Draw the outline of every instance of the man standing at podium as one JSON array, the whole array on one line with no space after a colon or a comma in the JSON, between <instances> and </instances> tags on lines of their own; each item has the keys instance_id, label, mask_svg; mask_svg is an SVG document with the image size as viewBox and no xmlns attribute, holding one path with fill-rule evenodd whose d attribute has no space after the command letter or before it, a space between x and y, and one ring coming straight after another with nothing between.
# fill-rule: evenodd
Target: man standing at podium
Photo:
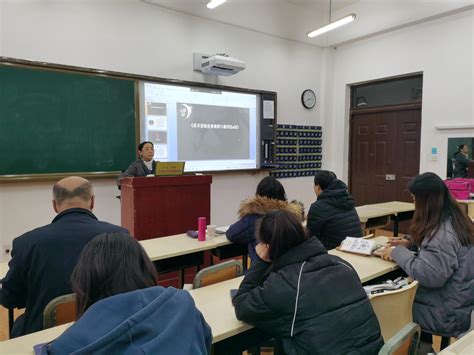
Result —
<instances>
[{"instance_id":1,"label":"man standing at podium","mask_svg":"<svg viewBox=\"0 0 474 355\"><path fill-rule=\"evenodd\" d=\"M59 296L72 293L69 281L73 269L82 250L88 242L101 233L112 232L129 232L124 228L104 222L98 221L92 211L94 204L93 188L89 180L74 176L65 178L56 183L53 188L53 208L57 214L51 224L32 230L14 239L8 273L1 281L0 296L1 304L8 308L26 308L24 315L20 316L14 323L11 336L15 337L38 331L43 329L43 312L47 304L53 299Z\"/></svg>"}]
</instances>

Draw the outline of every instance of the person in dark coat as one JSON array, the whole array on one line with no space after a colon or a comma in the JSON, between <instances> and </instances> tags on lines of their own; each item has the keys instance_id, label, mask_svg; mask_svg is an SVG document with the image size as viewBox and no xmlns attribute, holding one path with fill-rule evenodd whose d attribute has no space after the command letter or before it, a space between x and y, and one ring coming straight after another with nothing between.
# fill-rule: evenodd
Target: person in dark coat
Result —
<instances>
[{"instance_id":1,"label":"person in dark coat","mask_svg":"<svg viewBox=\"0 0 474 355\"><path fill-rule=\"evenodd\" d=\"M154 158L154 146L152 142L148 141L144 141L139 144L138 148L138 152L139 158L132 163L124 172L119 175L118 179L118 183L119 187L122 179L126 177L144 177L151 174L155 174L156 165L156 161L152 158Z\"/></svg>"},{"instance_id":2,"label":"person in dark coat","mask_svg":"<svg viewBox=\"0 0 474 355\"><path fill-rule=\"evenodd\" d=\"M96 236L104 232L121 231L128 232L124 228L98 220L92 212L94 205L94 197L91 183L85 179L78 177L68 177L57 182L53 188L53 207L57 215L50 224L30 231L14 239L8 273L1 281L0 296L1 303L4 307L13 308L26 308L24 314L15 321L12 331L12 338L38 331L43 329L43 310L50 301L59 296L71 293L69 279L80 253L86 244Z\"/></svg>"},{"instance_id":3,"label":"person in dark coat","mask_svg":"<svg viewBox=\"0 0 474 355\"><path fill-rule=\"evenodd\" d=\"M314 178L314 190L318 200L312 204L309 210L307 220L307 226L312 235L316 236L328 250L335 248L348 236L353 237L362 237L363 235L360 220L356 211L353 197L348 193L346 185L342 181L337 179L336 175L330 171L321 170L317 172Z\"/></svg>"},{"instance_id":4,"label":"person in dark coat","mask_svg":"<svg viewBox=\"0 0 474 355\"><path fill-rule=\"evenodd\" d=\"M474 309L474 228L469 218L452 197L442 179L434 173L424 173L414 178L409 185L409 190L414 197L415 203L415 211L411 227L411 240L394 240L392 243L396 248L387 248L382 257L394 261L410 276L419 282L413 308L413 320L422 327L422 340L431 346L425 352L432 352L431 344L432 334L456 337L470 328L471 313ZM409 249L411 243L418 249L418 253L413 253Z\"/></svg>"},{"instance_id":5,"label":"person in dark coat","mask_svg":"<svg viewBox=\"0 0 474 355\"><path fill-rule=\"evenodd\" d=\"M170 287L166 289L157 285L155 267L140 244L128 234L118 232L99 235L85 247L73 272L71 279L76 298L78 312L77 321L53 342L42 347L42 354L68 354L72 353L91 354L176 354L202 355L209 354L212 340L211 330L188 292Z\"/></svg>"},{"instance_id":6,"label":"person in dark coat","mask_svg":"<svg viewBox=\"0 0 474 355\"><path fill-rule=\"evenodd\" d=\"M257 220L267 213L271 211L283 209L294 213L304 220L304 213L302 204L297 201L288 202L283 185L275 177L269 176L261 180L257 187L255 196L248 198L241 202L238 213L239 217L238 221L230 226L226 232L227 239L235 243L247 244L248 248L248 254L253 262L256 258L255 245L256 247L255 228L255 224Z\"/></svg>"},{"instance_id":7,"label":"person in dark coat","mask_svg":"<svg viewBox=\"0 0 474 355\"><path fill-rule=\"evenodd\" d=\"M467 170L469 159L468 160L469 149L467 144L462 144L458 146L458 150L454 153L453 158L453 163L454 167L453 172L453 177L456 178L466 178L467 176Z\"/></svg>"},{"instance_id":8,"label":"person in dark coat","mask_svg":"<svg viewBox=\"0 0 474 355\"><path fill-rule=\"evenodd\" d=\"M278 339L281 343L285 354L376 354L383 345L379 323L370 303L364 291L357 274L350 264L336 256L329 255L319 240L314 237L308 238L307 233L301 223L294 214L284 210L267 213L257 227L259 242L256 248L258 259L252 263L249 273L245 276L233 301L237 319L253 324L264 333Z\"/></svg>"}]
</instances>

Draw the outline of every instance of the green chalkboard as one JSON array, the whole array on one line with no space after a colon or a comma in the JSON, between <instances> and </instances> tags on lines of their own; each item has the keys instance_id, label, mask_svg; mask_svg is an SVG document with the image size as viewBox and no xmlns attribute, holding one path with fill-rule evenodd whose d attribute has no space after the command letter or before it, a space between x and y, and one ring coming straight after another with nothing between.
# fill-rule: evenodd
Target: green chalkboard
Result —
<instances>
[{"instance_id":1,"label":"green chalkboard","mask_svg":"<svg viewBox=\"0 0 474 355\"><path fill-rule=\"evenodd\" d=\"M115 172L126 168L135 158L135 81L131 79L114 78L82 73L19 66L0 63L0 177L7 175L25 175L75 173Z\"/></svg>"}]
</instances>

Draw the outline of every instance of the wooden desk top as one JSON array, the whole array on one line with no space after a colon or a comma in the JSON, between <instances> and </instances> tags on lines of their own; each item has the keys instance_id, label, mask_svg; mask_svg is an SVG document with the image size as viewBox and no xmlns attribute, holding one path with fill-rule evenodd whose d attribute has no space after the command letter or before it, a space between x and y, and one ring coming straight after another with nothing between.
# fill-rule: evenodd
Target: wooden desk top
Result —
<instances>
[{"instance_id":1,"label":"wooden desk top","mask_svg":"<svg viewBox=\"0 0 474 355\"><path fill-rule=\"evenodd\" d=\"M474 199L469 199L465 200L457 200L457 202L465 204L474 204Z\"/></svg>"},{"instance_id":2,"label":"wooden desk top","mask_svg":"<svg viewBox=\"0 0 474 355\"><path fill-rule=\"evenodd\" d=\"M243 332L254 327L252 325L239 321L235 316L234 308L231 302L230 289L238 289L240 284L244 276L237 278L194 290L189 291L195 302L197 307L202 313L207 322L211 327L213 335L213 343L217 342Z\"/></svg>"},{"instance_id":3,"label":"wooden desk top","mask_svg":"<svg viewBox=\"0 0 474 355\"><path fill-rule=\"evenodd\" d=\"M366 223L369 219L374 218L387 216L388 217L393 214L394 214L394 211L390 209L385 208L375 207L375 205L363 205L365 206L361 206L355 207L361 223Z\"/></svg>"},{"instance_id":4,"label":"wooden desk top","mask_svg":"<svg viewBox=\"0 0 474 355\"><path fill-rule=\"evenodd\" d=\"M141 244L152 261L161 260L173 257L212 249L226 245L231 244L231 242L227 240L226 236L223 234L202 242L189 237L185 234L179 234L177 235L151 239L140 241Z\"/></svg>"},{"instance_id":5,"label":"wooden desk top","mask_svg":"<svg viewBox=\"0 0 474 355\"><path fill-rule=\"evenodd\" d=\"M351 264L355 269L362 283L364 283L399 268L397 264L393 262L384 260L375 256L362 256L333 249L329 251L329 254L338 256ZM372 239L379 244L383 244L387 242L387 237L380 236Z\"/></svg>"},{"instance_id":6,"label":"wooden desk top","mask_svg":"<svg viewBox=\"0 0 474 355\"><path fill-rule=\"evenodd\" d=\"M413 211L415 210L415 208L414 203L410 203L397 201L391 201L393 202L388 202L369 205L367 206L372 206L378 208L383 208L388 209L393 211L395 215L398 213Z\"/></svg>"},{"instance_id":7,"label":"wooden desk top","mask_svg":"<svg viewBox=\"0 0 474 355\"><path fill-rule=\"evenodd\" d=\"M5 276L9 268L8 266L8 262L1 262L0 265L0 279L3 279Z\"/></svg>"},{"instance_id":8,"label":"wooden desk top","mask_svg":"<svg viewBox=\"0 0 474 355\"><path fill-rule=\"evenodd\" d=\"M474 354L474 330L471 331L437 354L442 355L459 355L464 354L462 355Z\"/></svg>"}]
</instances>

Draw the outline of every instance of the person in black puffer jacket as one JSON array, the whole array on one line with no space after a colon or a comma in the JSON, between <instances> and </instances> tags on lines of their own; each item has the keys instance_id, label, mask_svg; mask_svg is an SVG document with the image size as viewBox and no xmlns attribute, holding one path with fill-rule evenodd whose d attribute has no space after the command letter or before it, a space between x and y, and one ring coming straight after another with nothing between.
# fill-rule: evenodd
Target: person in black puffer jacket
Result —
<instances>
[{"instance_id":1,"label":"person in black puffer jacket","mask_svg":"<svg viewBox=\"0 0 474 355\"><path fill-rule=\"evenodd\" d=\"M260 242L256 248L258 259L252 263L249 273L245 277L233 301L236 315L238 319L252 324L265 333L277 339L282 346L284 353L289 355L318 354L377 354L383 344L379 323L370 303L363 289L358 276L350 264L336 256L329 255L319 240L314 237L308 238L307 232L294 214L283 209L265 214L257 228L257 235Z\"/></svg>"},{"instance_id":2,"label":"person in black puffer jacket","mask_svg":"<svg viewBox=\"0 0 474 355\"><path fill-rule=\"evenodd\" d=\"M317 201L312 204L309 210L307 220L307 226L312 235L316 236L328 250L335 248L348 236L353 237L362 237L363 235L360 220L356 211L353 197L348 193L346 185L342 181L337 179L336 175L330 171L321 170L314 176L314 190L317 196Z\"/></svg>"}]
</instances>

